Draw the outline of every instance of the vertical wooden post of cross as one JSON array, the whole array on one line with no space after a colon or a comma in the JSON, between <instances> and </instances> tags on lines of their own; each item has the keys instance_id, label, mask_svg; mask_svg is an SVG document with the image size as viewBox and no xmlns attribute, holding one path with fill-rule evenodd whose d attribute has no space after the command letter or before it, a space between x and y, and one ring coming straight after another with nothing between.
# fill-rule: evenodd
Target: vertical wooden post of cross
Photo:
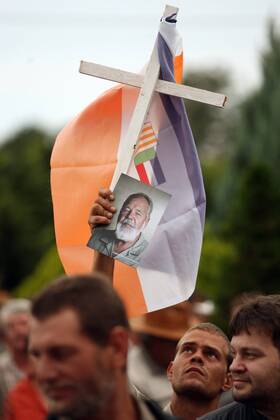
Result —
<instances>
[{"instance_id":1,"label":"vertical wooden post of cross","mask_svg":"<svg viewBox=\"0 0 280 420\"><path fill-rule=\"evenodd\" d=\"M140 90L136 104L128 129L123 148L124 152L117 164L111 184L110 188L113 190L118 179L121 173L126 173L130 165L134 151L134 146L136 143L139 136L146 117L156 85L158 81L160 68L157 50L157 43L156 41L147 68L144 78L143 84ZM178 12L178 8L172 6L166 5L164 12L163 17L169 16Z\"/></svg>"}]
</instances>

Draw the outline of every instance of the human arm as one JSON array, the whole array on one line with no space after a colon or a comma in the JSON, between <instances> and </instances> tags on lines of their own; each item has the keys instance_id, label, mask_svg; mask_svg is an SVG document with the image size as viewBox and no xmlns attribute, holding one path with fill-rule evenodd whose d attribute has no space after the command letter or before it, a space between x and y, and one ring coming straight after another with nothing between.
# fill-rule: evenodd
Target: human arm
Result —
<instances>
[{"instance_id":1,"label":"human arm","mask_svg":"<svg viewBox=\"0 0 280 420\"><path fill-rule=\"evenodd\" d=\"M112 192L108 189L100 189L98 196L93 205L90 211L88 222L92 233L97 224L108 225L111 221L113 215L116 211L115 207L113 206L114 196ZM94 251L93 271L97 271L102 273L106 275L113 281L114 259L101 253L97 251Z\"/></svg>"}]
</instances>

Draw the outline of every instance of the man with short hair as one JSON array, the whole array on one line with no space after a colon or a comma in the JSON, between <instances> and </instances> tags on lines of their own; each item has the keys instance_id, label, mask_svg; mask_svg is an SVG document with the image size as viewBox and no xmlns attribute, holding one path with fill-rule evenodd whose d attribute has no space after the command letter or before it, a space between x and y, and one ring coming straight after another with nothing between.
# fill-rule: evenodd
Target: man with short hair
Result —
<instances>
[{"instance_id":1,"label":"man with short hair","mask_svg":"<svg viewBox=\"0 0 280 420\"><path fill-rule=\"evenodd\" d=\"M3 411L3 406L5 398L8 392L29 370L28 347L29 326L30 310L30 302L25 299L10 299L2 306L0 313L0 323L3 334L6 350L0 356L0 416Z\"/></svg>"},{"instance_id":2,"label":"man with short hair","mask_svg":"<svg viewBox=\"0 0 280 420\"><path fill-rule=\"evenodd\" d=\"M236 402L222 408L202 418L208 420L221 420L225 419L230 420L240 419L249 420L254 419L273 420L280 419L280 295L261 296L261 295L256 297L250 298L244 303L238 306L230 323L230 330L232 337L233 361L230 367L233 379L233 395Z\"/></svg>"},{"instance_id":3,"label":"man with short hair","mask_svg":"<svg viewBox=\"0 0 280 420\"><path fill-rule=\"evenodd\" d=\"M142 234L150 219L150 215L152 211L153 205L152 201L149 196L141 192L129 195L123 204L118 217L116 229L114 230L95 229L94 233L88 242L88 246L98 251L107 256L113 257L131 266L137 265L140 261L141 255L149 243ZM101 207L105 200L100 203L102 196L99 195L98 199L91 210L92 214L96 214L96 209Z\"/></svg>"},{"instance_id":4,"label":"man with short hair","mask_svg":"<svg viewBox=\"0 0 280 420\"><path fill-rule=\"evenodd\" d=\"M170 404L165 410L185 420L192 420L217 408L222 393L231 388L231 378L228 370L231 360L231 350L229 341L225 334L216 325L209 323L201 323L190 328L183 336L178 343L175 357L168 367L167 374L173 389L173 394Z\"/></svg>"},{"instance_id":5,"label":"man with short hair","mask_svg":"<svg viewBox=\"0 0 280 420\"><path fill-rule=\"evenodd\" d=\"M38 383L47 398L52 419L65 418L80 420L142 420L165 419L169 418L156 407L150 403L138 401L130 394L126 372L127 356L130 332L128 322L123 304L107 279L96 275L81 275L79 276L65 277L55 282L35 298L32 307L32 313L30 343L30 353L35 365L35 371Z\"/></svg>"},{"instance_id":6,"label":"man with short hair","mask_svg":"<svg viewBox=\"0 0 280 420\"><path fill-rule=\"evenodd\" d=\"M198 322L196 317L192 314L192 306L190 302L182 302L182 303L159 310L150 312L130 320L130 325L134 334L136 334L136 343L130 348L128 360L128 375L131 382L140 392L157 402L164 409L169 402L172 394L171 385L167 377L166 372L168 365L173 358L176 350L176 346L178 341L189 327L194 324L194 320Z\"/></svg>"}]
</instances>

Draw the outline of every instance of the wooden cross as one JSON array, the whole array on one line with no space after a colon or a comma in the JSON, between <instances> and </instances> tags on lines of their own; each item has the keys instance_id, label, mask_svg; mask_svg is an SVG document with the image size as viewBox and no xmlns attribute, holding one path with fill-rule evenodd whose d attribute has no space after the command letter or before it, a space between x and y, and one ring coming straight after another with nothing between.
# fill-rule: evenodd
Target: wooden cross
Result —
<instances>
[{"instance_id":1,"label":"wooden cross","mask_svg":"<svg viewBox=\"0 0 280 420\"><path fill-rule=\"evenodd\" d=\"M223 95L200 89L162 80L159 79L160 68L157 51L157 45L155 44L144 76L137 74L89 62L81 61L79 71L85 74L141 88L140 90L134 111L127 131L124 148L124 152L118 161L110 188L113 189L121 173L127 173L134 151L134 147L138 139L150 105L154 91L161 93L180 97L220 107L224 107L227 97ZM163 18L176 14L177 16L178 8L167 5L164 11Z\"/></svg>"}]
</instances>

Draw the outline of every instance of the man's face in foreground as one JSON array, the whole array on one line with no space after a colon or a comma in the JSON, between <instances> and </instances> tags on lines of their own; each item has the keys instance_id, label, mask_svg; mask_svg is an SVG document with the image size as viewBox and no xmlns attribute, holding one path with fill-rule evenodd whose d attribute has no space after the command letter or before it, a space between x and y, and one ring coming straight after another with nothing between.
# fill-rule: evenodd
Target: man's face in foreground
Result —
<instances>
[{"instance_id":1,"label":"man's face in foreground","mask_svg":"<svg viewBox=\"0 0 280 420\"><path fill-rule=\"evenodd\" d=\"M270 337L263 332L253 329L249 333L244 332L232 338L232 345L234 358L230 368L233 379L233 390L234 398L238 401L245 402L249 402L253 404L255 408L268 408L273 399L280 399L280 358L278 349L274 345Z\"/></svg>"},{"instance_id":2,"label":"man's face in foreground","mask_svg":"<svg viewBox=\"0 0 280 420\"><path fill-rule=\"evenodd\" d=\"M144 197L138 197L130 200L126 205L122 207L118 220L116 231L116 235L119 240L128 241L134 241L137 237L145 228L149 220L148 216L149 212L149 204Z\"/></svg>"},{"instance_id":3,"label":"man's face in foreground","mask_svg":"<svg viewBox=\"0 0 280 420\"><path fill-rule=\"evenodd\" d=\"M186 333L180 341L178 350L174 360L170 365L168 369L168 377L176 394L187 397L198 396L202 399L210 399L219 397L223 390L230 388L229 382L229 377L227 373L227 359L228 347L226 342L221 336L205 331L196 329Z\"/></svg>"},{"instance_id":4,"label":"man's face in foreground","mask_svg":"<svg viewBox=\"0 0 280 420\"><path fill-rule=\"evenodd\" d=\"M59 415L79 419L96 414L110 398L114 389L114 370L112 366L112 353L109 346L101 347L96 344L81 332L79 319L74 311L70 309L66 309L41 321L33 319L31 323L30 351L35 367L35 373L40 387L49 402L50 411Z\"/></svg>"}]
</instances>

